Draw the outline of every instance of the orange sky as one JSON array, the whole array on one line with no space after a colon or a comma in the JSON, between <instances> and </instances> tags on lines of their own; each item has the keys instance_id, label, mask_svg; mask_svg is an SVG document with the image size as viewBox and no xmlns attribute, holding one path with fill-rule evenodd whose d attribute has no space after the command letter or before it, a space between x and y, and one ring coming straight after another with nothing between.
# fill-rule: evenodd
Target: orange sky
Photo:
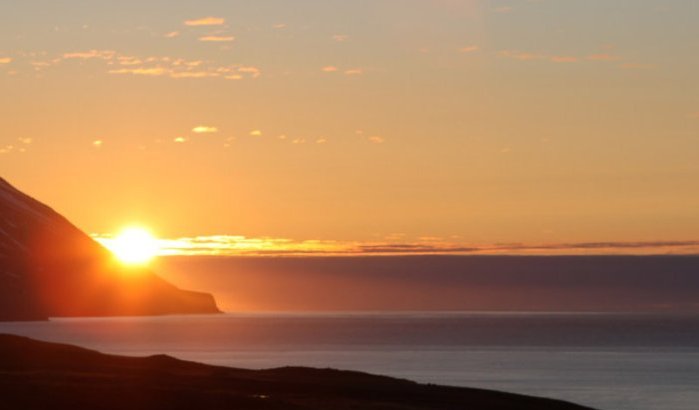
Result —
<instances>
[{"instance_id":1,"label":"orange sky","mask_svg":"<svg viewBox=\"0 0 699 410\"><path fill-rule=\"evenodd\" d=\"M18 187L55 208L88 232L107 236L132 223L145 225L162 238L225 237L327 244L364 251L363 246L439 244L441 248L535 247L537 252L582 248L586 252L602 249L589 243L625 242L604 252L694 251L699 230L699 94L697 40L699 36L699 4L694 1L470 1L466 0L280 1L249 2L173 1L98 3L38 1L0 4L0 109L3 114L0 136L0 174Z\"/></svg>"}]
</instances>

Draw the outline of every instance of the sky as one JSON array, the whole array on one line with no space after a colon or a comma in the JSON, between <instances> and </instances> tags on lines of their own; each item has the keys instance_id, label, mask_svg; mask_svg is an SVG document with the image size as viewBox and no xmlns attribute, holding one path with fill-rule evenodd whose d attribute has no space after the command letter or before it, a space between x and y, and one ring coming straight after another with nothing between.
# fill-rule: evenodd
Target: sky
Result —
<instances>
[{"instance_id":1,"label":"sky","mask_svg":"<svg viewBox=\"0 0 699 410\"><path fill-rule=\"evenodd\" d=\"M98 1L0 1L0 175L25 192L48 204L96 238L108 238L133 223L148 227L177 252L225 253L229 251L378 253L382 252L695 253L699 250L699 45L699 3L695 1L603 0L422 0Z\"/></svg>"}]
</instances>

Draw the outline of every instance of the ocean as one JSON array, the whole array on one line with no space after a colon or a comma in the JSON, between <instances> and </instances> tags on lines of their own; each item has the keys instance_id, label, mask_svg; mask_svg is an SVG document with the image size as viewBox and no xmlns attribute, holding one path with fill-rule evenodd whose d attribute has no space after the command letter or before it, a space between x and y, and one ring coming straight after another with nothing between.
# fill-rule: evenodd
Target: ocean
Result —
<instances>
[{"instance_id":1,"label":"ocean","mask_svg":"<svg viewBox=\"0 0 699 410\"><path fill-rule=\"evenodd\" d=\"M70 343L110 353L139 356L163 353L180 358L213 364L256 369L286 366L332 367L388 375L428 383L486 388L562 399L604 410L696 410L699 402L699 315L674 314L404 312L400 313L349 312L345 313L270 313L187 316L55 319L48 322L0 323L0 332L23 335L43 340Z\"/></svg>"}]
</instances>

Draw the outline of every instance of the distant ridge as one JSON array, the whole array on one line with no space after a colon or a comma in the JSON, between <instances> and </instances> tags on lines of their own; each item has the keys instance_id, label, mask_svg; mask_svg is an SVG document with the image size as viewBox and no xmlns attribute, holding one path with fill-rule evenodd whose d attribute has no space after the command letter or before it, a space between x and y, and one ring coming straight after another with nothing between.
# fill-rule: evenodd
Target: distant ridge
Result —
<instances>
[{"instance_id":1,"label":"distant ridge","mask_svg":"<svg viewBox=\"0 0 699 410\"><path fill-rule=\"evenodd\" d=\"M54 316L82 316L147 315L190 313L215 313L219 311L213 298L210 294L180 290L149 271L131 272L115 263L110 252L49 207L16 189L5 180L0 177L0 321L21 320L42 320Z\"/></svg>"},{"instance_id":2,"label":"distant ridge","mask_svg":"<svg viewBox=\"0 0 699 410\"><path fill-rule=\"evenodd\" d=\"M351 409L378 410L593 410L585 407L561 401L480 389L449 387L419 384L414 382L352 371L290 367L257 371L214 366L184 361L163 355L144 357L127 357L103 354L74 346L43 342L17 336L0 334L0 394L4 405L20 409L97 409L106 410L129 409L204 409L347 410Z\"/></svg>"}]
</instances>

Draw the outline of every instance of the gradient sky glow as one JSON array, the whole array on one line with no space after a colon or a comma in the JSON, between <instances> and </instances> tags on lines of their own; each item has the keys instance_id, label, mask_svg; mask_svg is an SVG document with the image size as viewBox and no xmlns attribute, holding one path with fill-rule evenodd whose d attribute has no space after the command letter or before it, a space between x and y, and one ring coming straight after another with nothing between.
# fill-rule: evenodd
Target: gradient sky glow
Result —
<instances>
[{"instance_id":1,"label":"gradient sky glow","mask_svg":"<svg viewBox=\"0 0 699 410\"><path fill-rule=\"evenodd\" d=\"M130 223L142 223L164 238L222 236L358 243L518 244L645 243L681 241L696 250L699 223L699 1L564 0L479 1L458 0L98 1L47 1L0 2L0 83L1 91L0 174L22 190L47 203L88 232L111 234Z\"/></svg>"}]
</instances>

